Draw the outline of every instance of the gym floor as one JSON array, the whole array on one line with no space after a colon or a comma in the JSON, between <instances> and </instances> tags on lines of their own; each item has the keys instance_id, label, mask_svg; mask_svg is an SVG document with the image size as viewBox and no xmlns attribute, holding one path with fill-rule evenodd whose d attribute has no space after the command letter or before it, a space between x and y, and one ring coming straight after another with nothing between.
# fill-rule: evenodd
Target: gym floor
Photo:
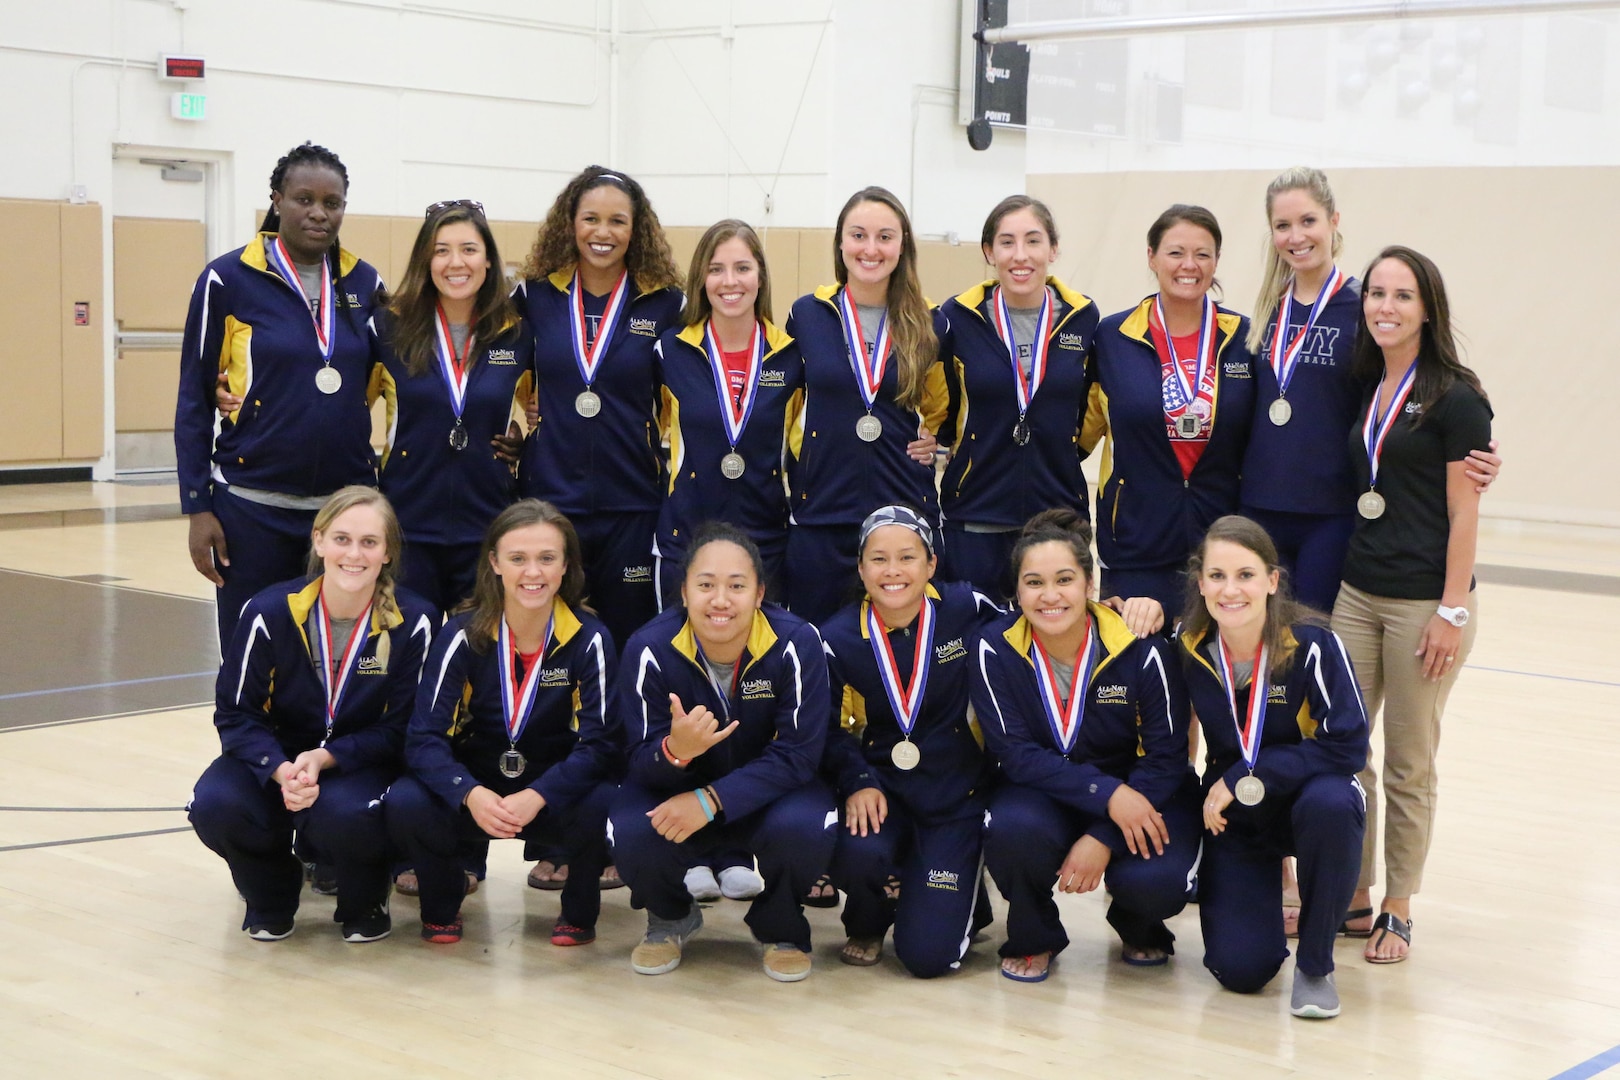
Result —
<instances>
[{"instance_id":1,"label":"gym floor","mask_svg":"<svg viewBox=\"0 0 1620 1080\"><path fill-rule=\"evenodd\" d=\"M344 945L330 919L332 900L307 894L293 938L269 945L248 940L226 868L191 835L182 809L194 779L219 750L210 720L215 649L211 586L191 569L170 479L131 482L0 486L0 851L0 1040L6 1076L232 1077L317 1069L331 1075L676 1077L1165 1076L1591 1077L1620 1062L1620 802L1613 793L1620 766L1620 531L1486 523L1480 544L1480 637L1448 707L1441 757L1443 802L1424 890L1414 901L1414 950L1404 965L1370 967L1350 940L1337 949L1344 1015L1325 1023L1294 1020L1286 1010L1292 964L1260 995L1224 993L1202 967L1196 907L1173 922L1180 950L1167 968L1127 969L1096 894L1060 900L1072 942L1044 985L1017 985L995 975L1003 912L957 974L928 983L909 978L891 957L872 970L840 965L838 913L812 910L816 971L806 983L780 986L764 976L737 902L715 905L677 972L651 979L632 973L627 958L645 923L623 890L607 892L596 944L559 950L546 940L557 897L525 888L520 844L492 846L489 881L466 903L467 937L456 947L419 942L414 899L394 898L395 936L371 945Z\"/></svg>"}]
</instances>

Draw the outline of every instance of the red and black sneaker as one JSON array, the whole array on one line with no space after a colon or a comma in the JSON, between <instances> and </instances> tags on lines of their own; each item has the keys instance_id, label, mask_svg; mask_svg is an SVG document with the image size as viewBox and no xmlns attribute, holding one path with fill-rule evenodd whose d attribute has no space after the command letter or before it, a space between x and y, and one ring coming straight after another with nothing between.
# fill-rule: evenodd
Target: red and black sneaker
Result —
<instances>
[{"instance_id":1,"label":"red and black sneaker","mask_svg":"<svg viewBox=\"0 0 1620 1080\"><path fill-rule=\"evenodd\" d=\"M559 918L552 929L551 942L554 946L577 946L590 944L597 938L594 929L585 929L571 924Z\"/></svg>"},{"instance_id":2,"label":"red and black sneaker","mask_svg":"<svg viewBox=\"0 0 1620 1080\"><path fill-rule=\"evenodd\" d=\"M422 925L421 936L424 941L437 944L450 944L459 942L462 938L463 928L463 920L458 917L452 924L435 924L424 921Z\"/></svg>"}]
</instances>

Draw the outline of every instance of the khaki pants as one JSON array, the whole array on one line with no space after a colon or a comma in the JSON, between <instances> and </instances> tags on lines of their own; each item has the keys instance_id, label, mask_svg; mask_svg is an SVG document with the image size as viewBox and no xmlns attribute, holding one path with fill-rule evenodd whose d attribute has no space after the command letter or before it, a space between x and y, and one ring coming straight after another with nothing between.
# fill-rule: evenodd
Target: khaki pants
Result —
<instances>
[{"instance_id":1,"label":"khaki pants","mask_svg":"<svg viewBox=\"0 0 1620 1080\"><path fill-rule=\"evenodd\" d=\"M1425 628L1439 603L1434 600L1406 600L1377 597L1343 583L1333 610L1332 628L1345 642L1366 707L1370 729L1376 728L1382 705L1384 749L1382 775L1387 812L1385 822L1386 895L1402 899L1418 893L1430 843L1437 801L1436 757L1444 708L1451 689L1472 648L1478 627L1476 594L1471 592L1466 603L1472 617L1463 632L1455 663L1438 683L1424 679L1417 650ZM1379 819L1378 776L1370 764L1358 776L1367 795L1367 821L1358 888L1367 888L1376 882L1377 828Z\"/></svg>"}]
</instances>

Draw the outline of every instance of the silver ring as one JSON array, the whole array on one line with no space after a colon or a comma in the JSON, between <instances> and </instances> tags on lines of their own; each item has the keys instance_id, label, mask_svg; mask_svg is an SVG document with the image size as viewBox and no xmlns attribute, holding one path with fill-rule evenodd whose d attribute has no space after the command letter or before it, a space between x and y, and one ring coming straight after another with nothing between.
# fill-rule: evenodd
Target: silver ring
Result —
<instances>
[{"instance_id":1,"label":"silver ring","mask_svg":"<svg viewBox=\"0 0 1620 1080\"><path fill-rule=\"evenodd\" d=\"M1449 663L1454 662L1456 656L1445 656L1445 662Z\"/></svg>"}]
</instances>

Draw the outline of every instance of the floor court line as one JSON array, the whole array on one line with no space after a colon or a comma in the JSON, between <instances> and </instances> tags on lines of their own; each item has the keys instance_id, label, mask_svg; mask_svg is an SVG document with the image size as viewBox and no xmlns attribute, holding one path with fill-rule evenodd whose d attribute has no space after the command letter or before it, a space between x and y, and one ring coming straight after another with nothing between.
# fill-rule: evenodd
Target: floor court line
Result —
<instances>
[{"instance_id":1,"label":"floor court line","mask_svg":"<svg viewBox=\"0 0 1620 1080\"><path fill-rule=\"evenodd\" d=\"M182 812L186 807L70 807L48 806L0 806L0 812L49 813L133 813L156 812Z\"/></svg>"},{"instance_id":2,"label":"floor court line","mask_svg":"<svg viewBox=\"0 0 1620 1080\"><path fill-rule=\"evenodd\" d=\"M0 846L0 853L76 845L115 840L146 837L192 831L191 825L178 827L67 839L5 846Z\"/></svg>"},{"instance_id":3,"label":"floor court line","mask_svg":"<svg viewBox=\"0 0 1620 1080\"><path fill-rule=\"evenodd\" d=\"M1615 1047L1555 1076L1550 1080L1586 1080L1620 1064L1620 1046Z\"/></svg>"},{"instance_id":4,"label":"floor court line","mask_svg":"<svg viewBox=\"0 0 1620 1080\"><path fill-rule=\"evenodd\" d=\"M1466 665L1467 669L1471 670L1569 682L1620 688L1620 682L1598 680L1575 677L1481 666L1475 665Z\"/></svg>"},{"instance_id":5,"label":"floor court line","mask_svg":"<svg viewBox=\"0 0 1620 1080\"><path fill-rule=\"evenodd\" d=\"M85 685L0 694L0 701L11 700L101 689L106 689L191 678L210 677L217 674L217 669L211 669L206 671L155 676Z\"/></svg>"},{"instance_id":6,"label":"floor court line","mask_svg":"<svg viewBox=\"0 0 1620 1080\"><path fill-rule=\"evenodd\" d=\"M46 721L39 723L4 727L0 727L0 735L24 731L29 731L161 713L187 709L206 707L214 705L214 700L156 706L151 708L130 710L79 718Z\"/></svg>"}]
</instances>

